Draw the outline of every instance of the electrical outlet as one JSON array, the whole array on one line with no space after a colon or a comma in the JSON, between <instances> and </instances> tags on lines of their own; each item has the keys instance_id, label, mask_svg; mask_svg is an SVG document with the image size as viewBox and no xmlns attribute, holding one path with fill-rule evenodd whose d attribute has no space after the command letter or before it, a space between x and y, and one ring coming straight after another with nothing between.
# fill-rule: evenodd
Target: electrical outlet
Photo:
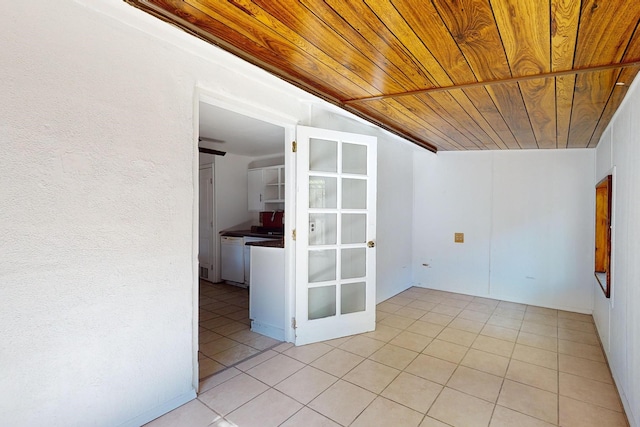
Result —
<instances>
[{"instance_id":1,"label":"electrical outlet","mask_svg":"<svg viewBox=\"0 0 640 427\"><path fill-rule=\"evenodd\" d=\"M311 232L315 232L315 222L310 222L309 225L309 231Z\"/></svg>"},{"instance_id":2,"label":"electrical outlet","mask_svg":"<svg viewBox=\"0 0 640 427\"><path fill-rule=\"evenodd\" d=\"M464 243L464 233L454 233L454 242L457 243Z\"/></svg>"}]
</instances>

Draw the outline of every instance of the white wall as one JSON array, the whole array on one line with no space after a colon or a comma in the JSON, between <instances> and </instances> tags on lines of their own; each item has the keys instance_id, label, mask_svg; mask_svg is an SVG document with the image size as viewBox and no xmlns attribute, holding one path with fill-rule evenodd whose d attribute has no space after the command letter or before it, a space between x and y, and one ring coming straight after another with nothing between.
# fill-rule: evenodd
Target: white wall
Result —
<instances>
[{"instance_id":1,"label":"white wall","mask_svg":"<svg viewBox=\"0 0 640 427\"><path fill-rule=\"evenodd\" d=\"M593 187L594 150L537 150L501 152L441 152L435 158L418 152L414 160L414 282L421 286L524 303L591 313L592 306L591 284L593 257ZM465 242L460 244L453 241L455 231L464 233Z\"/></svg>"},{"instance_id":2,"label":"white wall","mask_svg":"<svg viewBox=\"0 0 640 427\"><path fill-rule=\"evenodd\" d=\"M197 296L196 181L198 169L194 114L199 89L224 104L245 104L293 123L309 120L309 105L322 102L261 71L118 0L36 0L15 3L0 14L2 33L0 72L0 201L0 326L2 331L0 343L0 425L100 426L139 425L194 397L194 300ZM403 252L389 257L377 270L386 294L409 285L410 241L410 198L392 193L383 183L379 200L395 203L393 214L380 213L378 223L390 244L403 243ZM388 178L399 165L395 160L379 172ZM391 142L382 143L381 153L392 154ZM410 158L407 148L398 148L402 159ZM403 170L396 173L411 180L411 172ZM216 161L216 179L224 171Z\"/></svg>"},{"instance_id":3,"label":"white wall","mask_svg":"<svg viewBox=\"0 0 640 427\"><path fill-rule=\"evenodd\" d=\"M629 90L625 99L601 139L596 150L596 173L591 187L614 169L612 252L612 291L610 300L606 298L594 278L591 282L595 301L594 308L594 318L631 427L640 427L640 269L639 265L640 253L640 124L640 81L636 79Z\"/></svg>"}]
</instances>

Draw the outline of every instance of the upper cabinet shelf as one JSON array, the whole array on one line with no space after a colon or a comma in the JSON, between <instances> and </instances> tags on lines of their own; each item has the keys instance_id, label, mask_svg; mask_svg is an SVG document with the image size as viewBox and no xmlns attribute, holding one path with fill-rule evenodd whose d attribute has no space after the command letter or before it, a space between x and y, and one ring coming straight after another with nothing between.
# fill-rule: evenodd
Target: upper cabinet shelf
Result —
<instances>
[{"instance_id":1,"label":"upper cabinet shelf","mask_svg":"<svg viewBox=\"0 0 640 427\"><path fill-rule=\"evenodd\" d=\"M251 169L248 170L248 207L249 211L279 210L284 210L285 188L285 170L283 165Z\"/></svg>"}]
</instances>

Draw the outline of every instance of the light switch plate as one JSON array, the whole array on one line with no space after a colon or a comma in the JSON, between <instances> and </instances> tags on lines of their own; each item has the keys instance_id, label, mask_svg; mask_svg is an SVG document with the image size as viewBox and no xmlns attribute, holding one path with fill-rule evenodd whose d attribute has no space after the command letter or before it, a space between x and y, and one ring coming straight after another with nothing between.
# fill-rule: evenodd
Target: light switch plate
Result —
<instances>
[{"instance_id":1,"label":"light switch plate","mask_svg":"<svg viewBox=\"0 0 640 427\"><path fill-rule=\"evenodd\" d=\"M464 243L464 233L454 233L454 242L457 243Z\"/></svg>"}]
</instances>

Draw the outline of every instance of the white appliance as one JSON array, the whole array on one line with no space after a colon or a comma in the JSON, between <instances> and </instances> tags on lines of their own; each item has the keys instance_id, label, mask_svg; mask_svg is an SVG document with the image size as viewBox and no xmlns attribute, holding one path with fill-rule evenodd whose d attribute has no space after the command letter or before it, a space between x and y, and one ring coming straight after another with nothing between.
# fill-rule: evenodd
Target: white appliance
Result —
<instances>
[{"instance_id":1,"label":"white appliance","mask_svg":"<svg viewBox=\"0 0 640 427\"><path fill-rule=\"evenodd\" d=\"M244 237L225 236L221 236L221 278L222 280L234 282L238 284L244 284L245 280L244 251Z\"/></svg>"}]
</instances>

